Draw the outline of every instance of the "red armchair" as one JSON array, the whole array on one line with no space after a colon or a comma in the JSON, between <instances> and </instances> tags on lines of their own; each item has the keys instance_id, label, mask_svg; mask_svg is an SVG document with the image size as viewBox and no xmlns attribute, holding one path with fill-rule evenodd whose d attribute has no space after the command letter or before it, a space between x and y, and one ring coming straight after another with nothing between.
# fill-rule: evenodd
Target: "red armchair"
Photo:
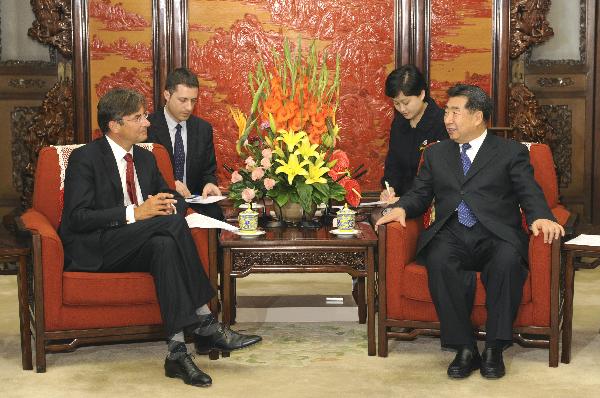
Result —
<instances>
[{"instance_id":1,"label":"red armchair","mask_svg":"<svg viewBox=\"0 0 600 398\"><path fill-rule=\"evenodd\" d=\"M378 355L384 357L388 355L388 338L393 337L402 340L413 340L421 334L439 334L439 321L428 289L427 272L425 267L415 262L417 238L423 227L422 219L407 220L407 227L403 228L398 222L379 226L379 278ZM530 272L524 287L522 302L514 325L515 341L524 346L549 347L549 366L558 367L559 332L561 327L564 280L561 273L560 241L549 245L543 243L543 237L531 235L529 246L529 262ZM543 144L525 144L529 147L531 163L534 168L535 178L542 188L548 204L557 220L563 226L572 225L575 219L566 208L558 202L558 187L552 155L548 146ZM483 336L486 317L484 289L478 276L476 294L472 318L473 325L479 330L479 334ZM571 342L563 341L563 354Z\"/></svg>"},{"instance_id":2,"label":"red armchair","mask_svg":"<svg viewBox=\"0 0 600 398\"><path fill-rule=\"evenodd\" d=\"M28 274L19 284L22 296L28 298L20 309L22 324L21 332L23 369L32 369L31 336L35 339L36 372L44 372L46 368L46 352L74 351L80 345L91 343L159 339L164 337L161 317L153 280L149 273L103 273L63 272L63 247L57 232L62 210L64 172L71 152L77 145L58 147L46 147L40 151L35 178L32 208L28 209L20 218L21 229L31 234L32 266L28 267ZM200 257L213 286L217 288L216 250L217 246L216 230L194 228L192 232ZM168 185L174 189L174 177L167 150L159 144L141 144L155 155L159 168ZM216 298L210 304L214 312L216 308ZM211 353L211 358L216 358L218 354Z\"/></svg>"}]
</instances>

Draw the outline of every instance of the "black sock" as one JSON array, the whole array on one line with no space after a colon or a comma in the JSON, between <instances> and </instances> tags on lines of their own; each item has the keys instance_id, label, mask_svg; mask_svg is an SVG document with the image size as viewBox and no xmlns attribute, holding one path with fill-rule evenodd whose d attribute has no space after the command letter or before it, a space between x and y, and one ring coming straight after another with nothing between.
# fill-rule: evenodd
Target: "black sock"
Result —
<instances>
[{"instance_id":1,"label":"black sock","mask_svg":"<svg viewBox=\"0 0 600 398\"><path fill-rule=\"evenodd\" d=\"M187 348L184 342L182 342L175 340L169 340L168 343L168 359L173 360L177 359L182 356L186 354L187 354Z\"/></svg>"},{"instance_id":2,"label":"black sock","mask_svg":"<svg viewBox=\"0 0 600 398\"><path fill-rule=\"evenodd\" d=\"M211 335L218 329L220 325L216 319L213 314L209 314L205 315L199 315L200 322L194 331L194 334L202 336L207 336Z\"/></svg>"}]
</instances>

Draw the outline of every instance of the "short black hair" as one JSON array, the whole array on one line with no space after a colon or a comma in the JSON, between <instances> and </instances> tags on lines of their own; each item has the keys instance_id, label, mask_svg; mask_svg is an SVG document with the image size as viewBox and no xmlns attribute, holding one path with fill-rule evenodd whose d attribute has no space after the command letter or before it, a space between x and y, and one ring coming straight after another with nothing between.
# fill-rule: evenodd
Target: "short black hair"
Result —
<instances>
[{"instance_id":1,"label":"short black hair","mask_svg":"<svg viewBox=\"0 0 600 398\"><path fill-rule=\"evenodd\" d=\"M138 111L140 107L146 108L146 99L141 93L135 90L126 88L114 88L109 91L103 96L100 99L97 106L97 119L100 130L105 134L109 132L109 122L114 121L121 122L124 116L130 115Z\"/></svg>"},{"instance_id":2,"label":"short black hair","mask_svg":"<svg viewBox=\"0 0 600 398\"><path fill-rule=\"evenodd\" d=\"M172 94L176 89L179 84L189 87L194 88L199 88L199 82L197 76L190 70L186 68L178 68L168 73L166 80L165 89L169 91Z\"/></svg>"},{"instance_id":3,"label":"short black hair","mask_svg":"<svg viewBox=\"0 0 600 398\"><path fill-rule=\"evenodd\" d=\"M419 96L423 90L425 91L425 95L428 96L428 90L423 76L417 67L411 64L406 64L396 69L390 73L386 79L385 86L385 92L386 96L393 98L397 97L401 92L406 96Z\"/></svg>"},{"instance_id":4,"label":"short black hair","mask_svg":"<svg viewBox=\"0 0 600 398\"><path fill-rule=\"evenodd\" d=\"M447 90L448 98L462 96L467 97L465 108L471 111L481 111L485 121L489 121L493 110L493 104L491 99L483 89L477 86L462 84L457 84Z\"/></svg>"}]
</instances>

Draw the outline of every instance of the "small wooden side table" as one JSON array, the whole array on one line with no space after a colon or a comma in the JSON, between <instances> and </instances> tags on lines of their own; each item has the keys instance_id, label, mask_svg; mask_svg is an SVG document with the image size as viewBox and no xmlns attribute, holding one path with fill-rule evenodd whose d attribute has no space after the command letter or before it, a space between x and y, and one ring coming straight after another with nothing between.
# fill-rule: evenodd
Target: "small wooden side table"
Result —
<instances>
[{"instance_id":1,"label":"small wooden side table","mask_svg":"<svg viewBox=\"0 0 600 398\"><path fill-rule=\"evenodd\" d=\"M223 305L222 320L224 325L229 326L234 319L235 295L232 282L233 278L242 278L252 273L346 273L358 278L358 306L360 323L367 322L368 354L372 356L376 354L375 339L375 264L374 255L378 240L373 228L367 222L359 222L356 228L361 232L354 236L338 237L330 233L331 227L322 227L314 230L298 228L267 229L266 234L252 239L243 238L229 231L222 231L220 241L223 252ZM368 283L365 306L365 277Z\"/></svg>"},{"instance_id":2,"label":"small wooden side table","mask_svg":"<svg viewBox=\"0 0 600 398\"><path fill-rule=\"evenodd\" d=\"M31 358L31 345L26 343L27 338L31 339L30 325L29 306L27 294L27 261L29 254L29 248L20 245L15 239L8 235L2 235L0 238L0 262L18 262L18 267L17 274L18 292L19 310L21 337L22 365L24 370L33 370Z\"/></svg>"},{"instance_id":3,"label":"small wooden side table","mask_svg":"<svg viewBox=\"0 0 600 398\"><path fill-rule=\"evenodd\" d=\"M565 286L565 303L563 323L563 334L562 338L563 346L567 343L568 350L562 350L561 362L569 364L571 356L571 349L573 309L574 281L574 260L583 257L600 258L600 246L591 246L577 245L565 243L563 249L566 255ZM596 261L592 263L597 265L600 263Z\"/></svg>"}]
</instances>

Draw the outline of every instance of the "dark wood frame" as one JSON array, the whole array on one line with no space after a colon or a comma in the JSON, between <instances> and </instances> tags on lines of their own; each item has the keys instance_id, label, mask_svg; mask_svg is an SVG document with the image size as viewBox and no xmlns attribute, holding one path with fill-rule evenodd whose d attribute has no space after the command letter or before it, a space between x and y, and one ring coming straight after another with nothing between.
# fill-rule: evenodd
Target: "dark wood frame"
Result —
<instances>
[{"instance_id":1,"label":"dark wood frame","mask_svg":"<svg viewBox=\"0 0 600 398\"><path fill-rule=\"evenodd\" d=\"M168 71L174 68L187 65L187 0L146 0L152 2L152 31L153 65L155 65L153 77L154 82L153 99L156 108L164 104L163 91ZM73 30L73 59L74 81L74 112L75 116L74 127L77 135L76 142L81 143L88 142L91 138L91 124L89 108L91 96L90 77L88 0L72 0Z\"/></svg>"},{"instance_id":2,"label":"dark wood frame","mask_svg":"<svg viewBox=\"0 0 600 398\"><path fill-rule=\"evenodd\" d=\"M571 324L566 322L572 314L572 293L573 285L568 278L564 281L565 274L561 274L561 240L553 241L551 249L550 314L550 327L519 327L513 329L515 342L525 347L549 348L549 367L558 367L559 342L561 330L563 338L561 361L569 364L571 337ZM387 225L380 225L378 231L379 242L378 247L378 281L379 305L378 328L378 356L387 357L388 353L388 339L393 338L406 341L413 341L420 335L430 335L439 336L440 322L429 322L393 319L387 317L386 282L386 241ZM572 231L576 216L572 215L564 229ZM479 338L483 339L485 335L485 328L481 327L477 332ZM534 335L540 337L535 339L529 338L525 335ZM564 296L561 298L561 289L564 289Z\"/></svg>"},{"instance_id":3,"label":"dark wood frame","mask_svg":"<svg viewBox=\"0 0 600 398\"><path fill-rule=\"evenodd\" d=\"M600 7L595 4L593 0L590 0L588 4L588 11L587 15L589 28L586 40L587 45L590 46L588 54L594 54L588 57L589 69L588 75L589 85L586 114L591 116L587 126L589 132L586 136L586 149L585 158L591 161L585 163L585 182L591 182L591 185L585 184L585 191L590 190L588 195L586 191L586 208L590 209L591 213L591 221L593 225L600 225ZM599 233L596 229L595 233ZM592 17L594 20L592 24Z\"/></svg>"},{"instance_id":4,"label":"dark wood frame","mask_svg":"<svg viewBox=\"0 0 600 398\"><path fill-rule=\"evenodd\" d=\"M430 34L430 0L396 0L395 16L396 26L396 66L411 62L421 69L427 81L429 81L430 56L429 52ZM509 34L510 2L501 0L493 0L492 65L492 97L495 111L492 117L492 126L506 126L508 122L508 94L509 72Z\"/></svg>"}]
</instances>

